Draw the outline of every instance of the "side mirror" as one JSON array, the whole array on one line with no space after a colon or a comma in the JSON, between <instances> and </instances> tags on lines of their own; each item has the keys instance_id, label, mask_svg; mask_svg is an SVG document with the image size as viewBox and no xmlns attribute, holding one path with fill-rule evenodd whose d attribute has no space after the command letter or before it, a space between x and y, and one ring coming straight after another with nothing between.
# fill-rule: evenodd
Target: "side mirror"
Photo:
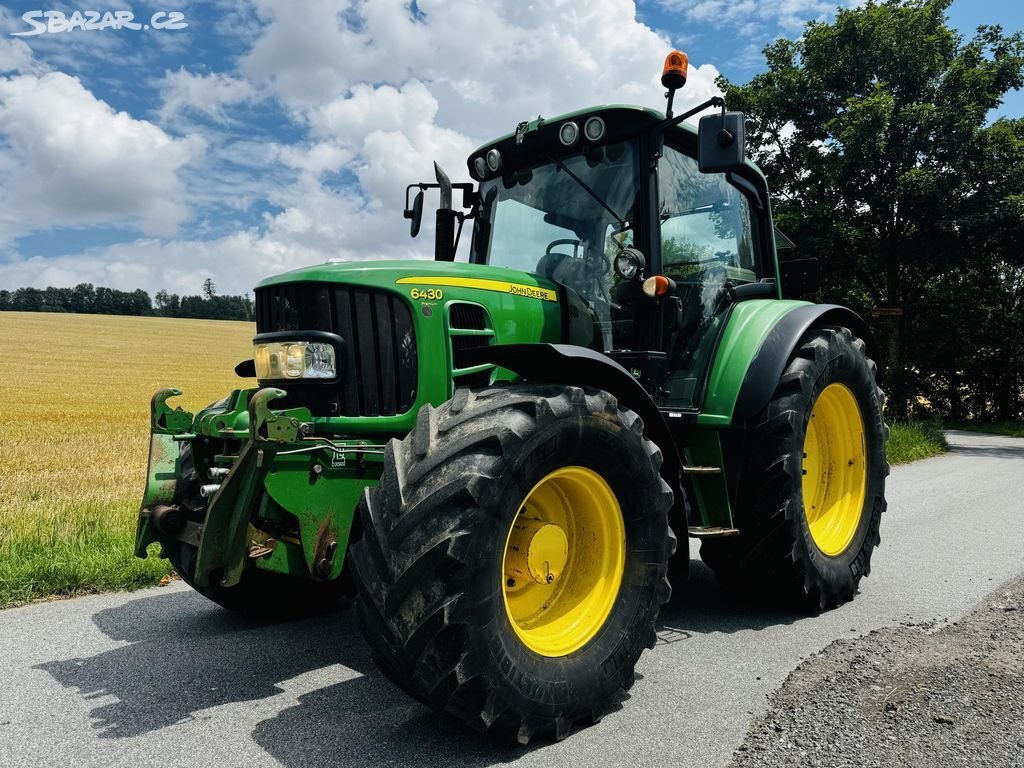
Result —
<instances>
[{"instance_id":1,"label":"side mirror","mask_svg":"<svg viewBox=\"0 0 1024 768\"><path fill-rule=\"evenodd\" d=\"M721 112L703 117L699 120L698 131L698 164L701 172L706 173L737 171L743 167L745 160L745 138L744 131L745 115L741 112Z\"/></svg>"},{"instance_id":2,"label":"side mirror","mask_svg":"<svg viewBox=\"0 0 1024 768\"><path fill-rule=\"evenodd\" d=\"M412 219L409 224L409 233L415 238L420 232L420 223L423 219L423 189L420 189L413 200L413 207L406 209L402 215L408 219Z\"/></svg>"},{"instance_id":3,"label":"side mirror","mask_svg":"<svg viewBox=\"0 0 1024 768\"><path fill-rule=\"evenodd\" d=\"M800 299L816 292L820 286L820 263L818 258L805 258L801 259L788 259L779 261L779 271L781 282L781 294L784 299Z\"/></svg>"},{"instance_id":4,"label":"side mirror","mask_svg":"<svg viewBox=\"0 0 1024 768\"><path fill-rule=\"evenodd\" d=\"M422 217L424 194L423 190L419 189L413 199L412 208L407 208L404 212L404 218L411 219L410 228L410 234L414 239L419 233Z\"/></svg>"}]
</instances>

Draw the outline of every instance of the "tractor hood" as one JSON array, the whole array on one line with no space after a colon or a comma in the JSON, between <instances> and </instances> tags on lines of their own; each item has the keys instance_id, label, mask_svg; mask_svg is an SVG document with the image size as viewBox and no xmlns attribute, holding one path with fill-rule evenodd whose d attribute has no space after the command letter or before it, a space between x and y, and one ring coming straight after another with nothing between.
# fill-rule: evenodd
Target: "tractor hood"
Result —
<instances>
[{"instance_id":1,"label":"tractor hood","mask_svg":"<svg viewBox=\"0 0 1024 768\"><path fill-rule=\"evenodd\" d=\"M403 291L414 288L449 288L502 293L549 302L558 302L556 283L533 274L509 268L458 262L440 262L417 259L396 260L333 262L300 268L265 279L256 286L257 290L273 286L305 282L338 283Z\"/></svg>"}]
</instances>

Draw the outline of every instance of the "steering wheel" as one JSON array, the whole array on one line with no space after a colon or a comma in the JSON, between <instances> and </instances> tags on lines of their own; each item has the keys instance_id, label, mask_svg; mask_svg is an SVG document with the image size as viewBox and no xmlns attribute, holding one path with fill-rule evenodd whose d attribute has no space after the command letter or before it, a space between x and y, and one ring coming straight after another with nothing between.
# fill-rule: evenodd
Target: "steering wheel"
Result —
<instances>
[{"instance_id":1,"label":"steering wheel","mask_svg":"<svg viewBox=\"0 0 1024 768\"><path fill-rule=\"evenodd\" d=\"M582 260L588 272L596 277L601 277L608 273L611 268L611 261L605 254L597 253L595 259L593 255ZM578 239L566 238L562 239L557 239L548 244L545 252L545 256L551 256L554 248L561 245L570 245L574 248L570 258L580 259L580 249L582 245L582 241ZM569 257L569 254L555 254Z\"/></svg>"},{"instance_id":2,"label":"steering wheel","mask_svg":"<svg viewBox=\"0 0 1024 768\"><path fill-rule=\"evenodd\" d=\"M578 239L565 238L563 239L557 239L551 242L547 247L545 252L545 256L551 255L553 249L558 246L563 245L572 245L573 249L572 258L578 258L579 254L579 249L582 245L582 241Z\"/></svg>"}]
</instances>

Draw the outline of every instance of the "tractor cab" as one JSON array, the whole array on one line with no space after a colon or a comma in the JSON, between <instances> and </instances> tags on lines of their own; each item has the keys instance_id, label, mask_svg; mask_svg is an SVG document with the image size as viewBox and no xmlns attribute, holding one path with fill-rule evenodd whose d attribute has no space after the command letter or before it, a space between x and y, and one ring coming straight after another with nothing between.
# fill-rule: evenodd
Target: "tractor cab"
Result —
<instances>
[{"instance_id":1,"label":"tractor cab","mask_svg":"<svg viewBox=\"0 0 1024 768\"><path fill-rule=\"evenodd\" d=\"M764 181L754 167L741 161L731 171L701 171L698 131L651 110L613 105L521 125L515 133L485 146L469 157L470 170L480 183L469 260L474 263L509 267L545 278L578 295L594 313L597 329L594 346L603 353L629 361L665 408L690 408L698 405L698 386L723 317L738 288L776 277ZM724 117L720 113L705 119L705 130L717 130ZM778 296L773 282L755 290L760 296Z\"/></svg>"}]
</instances>

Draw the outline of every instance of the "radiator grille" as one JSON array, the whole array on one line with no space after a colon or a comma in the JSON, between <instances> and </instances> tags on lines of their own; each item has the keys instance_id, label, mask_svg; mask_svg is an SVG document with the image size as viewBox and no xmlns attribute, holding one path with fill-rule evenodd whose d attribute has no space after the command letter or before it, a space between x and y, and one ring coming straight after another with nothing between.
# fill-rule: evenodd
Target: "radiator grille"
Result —
<instances>
[{"instance_id":1,"label":"radiator grille","mask_svg":"<svg viewBox=\"0 0 1024 768\"><path fill-rule=\"evenodd\" d=\"M311 283L263 287L256 291L256 332L320 330L335 333L344 340L340 383L303 382L289 383L286 389L288 396L282 407L307 406L316 415L371 416L390 416L407 412L415 402L418 372L416 338L408 305L397 294L358 286Z\"/></svg>"}]
</instances>

